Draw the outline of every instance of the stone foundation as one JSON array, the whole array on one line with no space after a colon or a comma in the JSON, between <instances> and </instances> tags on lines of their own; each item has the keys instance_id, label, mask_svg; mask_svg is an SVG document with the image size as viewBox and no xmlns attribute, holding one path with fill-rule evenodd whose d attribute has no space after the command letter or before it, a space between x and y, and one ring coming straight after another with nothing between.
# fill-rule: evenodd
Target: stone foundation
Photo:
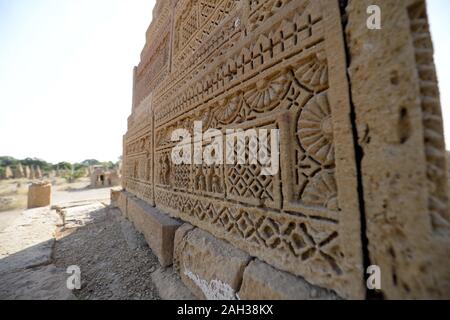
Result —
<instances>
[{"instance_id":1,"label":"stone foundation","mask_svg":"<svg viewBox=\"0 0 450 320\"><path fill-rule=\"evenodd\" d=\"M372 298L450 298L450 220L445 143L433 53L424 0L377 0L382 13L381 30L371 30L367 26L369 0L158 0L139 64L134 71L132 112L128 120L128 130L123 139L123 191L116 204L146 237L163 264L169 264L174 259L184 281L198 297L205 298L337 298L357 299ZM229 163L227 155L214 152L217 162L213 165L190 161L176 163L171 159L178 142L172 140L172 133L178 129L197 138L195 147L186 142L186 158L198 161L198 149L213 154L215 144L240 145L248 161L255 145L260 145L264 137L259 136L236 143L221 139L197 139L216 129L222 135L230 130L255 131L267 130L280 140L264 152L276 155L269 163L280 167L269 175L262 174L265 164L258 156L257 162ZM374 264L381 270L381 290L375 291L367 287L367 271ZM179 220L189 224L178 229ZM193 130L200 120L203 128Z\"/></svg>"},{"instance_id":2,"label":"stone foundation","mask_svg":"<svg viewBox=\"0 0 450 320\"><path fill-rule=\"evenodd\" d=\"M340 299L336 294L330 291L310 284L303 279L286 272L280 271L240 250L228 243L215 237L209 233L186 223L182 225L135 197L123 191L119 191L121 199L126 198L128 217L133 223L138 231L143 233L152 251L158 258L162 266L166 267L174 264L174 268L186 286L198 299L219 300L291 300ZM111 192L112 196L117 197L117 192Z\"/></svg>"},{"instance_id":3,"label":"stone foundation","mask_svg":"<svg viewBox=\"0 0 450 320\"><path fill-rule=\"evenodd\" d=\"M47 182L43 182L39 183L33 183L29 186L28 193L28 203L27 205L28 209L35 208L50 206L51 202L51 184Z\"/></svg>"},{"instance_id":4,"label":"stone foundation","mask_svg":"<svg viewBox=\"0 0 450 320\"><path fill-rule=\"evenodd\" d=\"M251 257L244 252L202 230L196 228L189 231L182 230L182 236L177 237L176 249L177 255L175 258L176 263L175 269L179 271L181 278L187 287L200 299L217 300L234 300L241 284L244 271L250 261Z\"/></svg>"},{"instance_id":5,"label":"stone foundation","mask_svg":"<svg viewBox=\"0 0 450 320\"><path fill-rule=\"evenodd\" d=\"M175 232L181 224L181 223L161 213L155 208L150 206L143 201L133 197L129 197L127 200L127 216L134 224L137 230L143 234L149 246L157 257L161 265L165 267L172 265L173 261L174 240Z\"/></svg>"},{"instance_id":6,"label":"stone foundation","mask_svg":"<svg viewBox=\"0 0 450 320\"><path fill-rule=\"evenodd\" d=\"M302 279L286 272L280 271L261 261L256 259L248 265L244 272L242 283L238 296L242 300L328 300L335 300L339 297L331 291L313 286Z\"/></svg>"}]
</instances>

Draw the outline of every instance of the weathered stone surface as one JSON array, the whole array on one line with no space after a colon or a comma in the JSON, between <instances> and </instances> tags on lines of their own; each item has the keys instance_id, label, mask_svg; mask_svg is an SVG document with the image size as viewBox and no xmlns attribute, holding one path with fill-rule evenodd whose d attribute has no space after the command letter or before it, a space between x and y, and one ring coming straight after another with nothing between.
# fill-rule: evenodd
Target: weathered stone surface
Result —
<instances>
[{"instance_id":1,"label":"weathered stone surface","mask_svg":"<svg viewBox=\"0 0 450 320\"><path fill-rule=\"evenodd\" d=\"M0 280L3 274L38 266L50 264L52 260L52 254L55 241L54 234L56 225L60 220L57 214L47 208L39 208L24 211L13 223L0 233Z\"/></svg>"},{"instance_id":2,"label":"weathered stone surface","mask_svg":"<svg viewBox=\"0 0 450 320\"><path fill-rule=\"evenodd\" d=\"M347 9L349 20L346 30L351 62L349 68L359 141L362 151L362 176L370 262L381 267L382 291L386 298L450 298L450 215L448 201L447 165L438 87L433 59L433 51L426 14L426 3L422 0L392 1L387 0L377 1L382 13L382 30L369 31L363 22L367 18L366 9L371 1L351 0Z\"/></svg>"},{"instance_id":3,"label":"weathered stone surface","mask_svg":"<svg viewBox=\"0 0 450 320\"><path fill-rule=\"evenodd\" d=\"M29 166L25 166L24 171L24 177L28 179L30 179L31 175L31 170Z\"/></svg>"},{"instance_id":4,"label":"weathered stone surface","mask_svg":"<svg viewBox=\"0 0 450 320\"><path fill-rule=\"evenodd\" d=\"M301 278L286 272L280 271L261 261L257 260L251 262L245 270L242 285L238 295L241 300L314 300L318 299L323 300L330 299L334 300L339 299L337 295L327 290L313 286Z\"/></svg>"},{"instance_id":5,"label":"weathered stone surface","mask_svg":"<svg viewBox=\"0 0 450 320\"><path fill-rule=\"evenodd\" d=\"M185 223L176 231L174 241L174 269L178 272L180 272L179 266L180 268L181 263L176 260L181 257L182 257L182 251L184 250L184 246L183 242L184 242L186 237L189 232L195 229L191 224Z\"/></svg>"},{"instance_id":6,"label":"weathered stone surface","mask_svg":"<svg viewBox=\"0 0 450 320\"><path fill-rule=\"evenodd\" d=\"M17 179L21 179L25 177L24 169L21 163L19 163L16 167L14 171L14 178Z\"/></svg>"},{"instance_id":7,"label":"weathered stone surface","mask_svg":"<svg viewBox=\"0 0 450 320\"><path fill-rule=\"evenodd\" d=\"M173 268L160 268L154 272L151 277L153 282L157 287L160 298L164 300L196 300L196 298L185 285L184 285L179 276L174 270Z\"/></svg>"},{"instance_id":8,"label":"weathered stone surface","mask_svg":"<svg viewBox=\"0 0 450 320\"><path fill-rule=\"evenodd\" d=\"M51 203L51 184L47 182L42 182L38 183L34 183L29 186L28 195L28 207L29 209L49 206Z\"/></svg>"},{"instance_id":9,"label":"weathered stone surface","mask_svg":"<svg viewBox=\"0 0 450 320\"><path fill-rule=\"evenodd\" d=\"M4 274L1 275L0 294L0 300L43 300L47 301L52 300L77 300L74 294L67 287L67 279L68 275L65 269L55 267L52 263L38 268L22 270Z\"/></svg>"},{"instance_id":10,"label":"weathered stone surface","mask_svg":"<svg viewBox=\"0 0 450 320\"><path fill-rule=\"evenodd\" d=\"M111 190L111 206L118 208L119 207L119 203L122 191L122 189L120 188L114 188L112 189Z\"/></svg>"},{"instance_id":11,"label":"weathered stone surface","mask_svg":"<svg viewBox=\"0 0 450 320\"><path fill-rule=\"evenodd\" d=\"M149 246L157 257L162 266L170 266L173 262L174 240L176 230L178 229L181 223L160 212L155 208L147 204L143 201L134 197L129 197L127 203L127 216L133 223L138 231L140 231L144 236Z\"/></svg>"},{"instance_id":12,"label":"weathered stone surface","mask_svg":"<svg viewBox=\"0 0 450 320\"><path fill-rule=\"evenodd\" d=\"M118 207L123 215L126 217L127 215L127 205L128 197L126 192L124 191L123 190L120 194L118 201Z\"/></svg>"},{"instance_id":13,"label":"weathered stone surface","mask_svg":"<svg viewBox=\"0 0 450 320\"><path fill-rule=\"evenodd\" d=\"M220 0L208 2L191 0L167 1L159 0L156 4L139 65L134 68L132 113L128 119L128 130L123 139L123 186L126 191L165 212L203 230L278 269L303 278L309 283L332 290L344 298L362 299L366 297L365 269L372 263L381 265L384 297L445 297L449 295L449 222L447 174L443 156L444 145L439 103L431 47L422 0L393 1L381 0L382 30L368 30L367 23L369 1L307 0ZM279 136L279 156L271 160L271 165L279 162L279 169L269 175L262 174L264 165L260 158L254 163L227 163L227 154L216 153L219 163L173 163L171 154L176 144L171 135L177 129L183 129L197 138L213 128L224 134L228 130L279 130L271 136ZM197 146L186 147L196 161L196 149L210 150L214 143L204 138ZM239 142L248 161L252 145L260 144L262 137ZM188 272L192 279L208 289L212 280ZM187 226L176 242L185 243L193 232ZM130 216L139 230L143 228L141 216ZM202 121L202 130L194 131L194 123ZM176 255L184 259L185 251L177 248ZM273 154L275 145L264 152ZM226 148L233 144L224 138ZM202 270L203 260L195 268Z\"/></svg>"},{"instance_id":14,"label":"weathered stone surface","mask_svg":"<svg viewBox=\"0 0 450 320\"><path fill-rule=\"evenodd\" d=\"M232 300L236 299L236 293L239 289L245 268L250 261L250 256L242 251L223 241L216 238L207 232L197 229L190 230L185 226L180 228L177 237L176 260L176 269L180 271L181 278L187 287L200 299L204 299L213 300L217 299Z\"/></svg>"},{"instance_id":15,"label":"weathered stone surface","mask_svg":"<svg viewBox=\"0 0 450 320\"><path fill-rule=\"evenodd\" d=\"M128 120L128 131L124 138L124 168L123 187L129 192L170 214L200 228L281 269L304 277L312 283L334 289L345 297L364 298L360 218L346 64L345 48L338 1L274 1L258 2L238 0L221 0L210 4L208 11L199 1L182 0L178 1L158 1L154 11L154 19L147 33L147 43L141 55L141 61L134 73L134 92L132 113ZM229 129L279 129L280 143L280 170L272 175L261 175L262 165L220 164L214 166L183 164L176 165L171 162L171 133L181 127L192 133L195 121L203 121L203 131L212 128L225 132ZM205 141L205 147L212 146Z\"/></svg>"},{"instance_id":16,"label":"weathered stone surface","mask_svg":"<svg viewBox=\"0 0 450 320\"><path fill-rule=\"evenodd\" d=\"M8 166L6 166L4 176L5 179L12 179L14 176L12 169Z\"/></svg>"}]
</instances>

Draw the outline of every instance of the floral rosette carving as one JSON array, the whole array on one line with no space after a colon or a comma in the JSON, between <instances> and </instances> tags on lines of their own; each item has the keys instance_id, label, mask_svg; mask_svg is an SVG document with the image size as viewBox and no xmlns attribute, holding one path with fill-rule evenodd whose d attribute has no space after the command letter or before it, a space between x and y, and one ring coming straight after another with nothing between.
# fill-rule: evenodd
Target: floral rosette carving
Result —
<instances>
[{"instance_id":1,"label":"floral rosette carving","mask_svg":"<svg viewBox=\"0 0 450 320\"><path fill-rule=\"evenodd\" d=\"M334 161L333 126L331 114L331 110L326 92L312 98L304 107L298 120L297 127L297 134L301 145L312 158L324 165L332 165Z\"/></svg>"},{"instance_id":2,"label":"floral rosette carving","mask_svg":"<svg viewBox=\"0 0 450 320\"><path fill-rule=\"evenodd\" d=\"M338 211L337 187L336 182L333 171L329 170L326 170L315 175L306 187L301 197L301 199L305 204L310 205L320 206L328 209L334 211Z\"/></svg>"},{"instance_id":3,"label":"floral rosette carving","mask_svg":"<svg viewBox=\"0 0 450 320\"><path fill-rule=\"evenodd\" d=\"M259 112L263 112L272 110L279 103L286 93L289 88L290 79L287 73L284 73L271 80L265 79L258 81L255 88L246 93L244 97L246 102L252 110Z\"/></svg>"},{"instance_id":4,"label":"floral rosette carving","mask_svg":"<svg viewBox=\"0 0 450 320\"><path fill-rule=\"evenodd\" d=\"M326 89L328 86L328 71L327 60L325 52L318 52L313 58L306 61L301 64L296 70L295 75L298 80L301 84L305 86L309 89L317 92Z\"/></svg>"},{"instance_id":5,"label":"floral rosette carving","mask_svg":"<svg viewBox=\"0 0 450 320\"><path fill-rule=\"evenodd\" d=\"M219 123L224 124L229 124L233 122L238 116L241 110L243 102L242 97L240 94L227 99L222 100L219 104L219 106L215 113L215 117Z\"/></svg>"}]
</instances>

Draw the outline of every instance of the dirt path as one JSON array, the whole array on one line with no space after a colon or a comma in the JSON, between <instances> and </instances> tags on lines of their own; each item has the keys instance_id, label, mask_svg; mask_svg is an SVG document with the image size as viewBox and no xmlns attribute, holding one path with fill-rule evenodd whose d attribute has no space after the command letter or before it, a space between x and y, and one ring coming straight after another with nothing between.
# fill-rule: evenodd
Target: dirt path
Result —
<instances>
[{"instance_id":1,"label":"dirt path","mask_svg":"<svg viewBox=\"0 0 450 320\"><path fill-rule=\"evenodd\" d=\"M0 232L4 231L4 230L12 224L13 224L16 219L20 216L23 210L13 210L15 211L10 211L0 212Z\"/></svg>"},{"instance_id":2,"label":"dirt path","mask_svg":"<svg viewBox=\"0 0 450 320\"><path fill-rule=\"evenodd\" d=\"M131 224L123 218L118 210L106 207L97 202L92 204L63 210L65 217L65 228L58 233L54 256L54 263L57 267L66 268L73 265L79 266L81 272L82 288L73 292L78 299L116 299L125 300L130 299L137 300L141 299L150 300L159 299L158 291L152 280L151 274L159 268L158 260L149 249L141 235L136 233Z\"/></svg>"},{"instance_id":3,"label":"dirt path","mask_svg":"<svg viewBox=\"0 0 450 320\"><path fill-rule=\"evenodd\" d=\"M34 209L12 214L0 232L0 299L75 299L104 300L115 299L124 300L195 299L171 268L162 268L146 243L144 237L136 231L133 225L121 215L120 210L108 206L109 189L87 190L56 192L58 204L54 209L48 208ZM65 272L72 266L78 266L81 272L81 289L72 291L67 288L67 280L70 275ZM69 199L75 202L62 203ZM70 197L73 191L77 197Z\"/></svg>"}]
</instances>

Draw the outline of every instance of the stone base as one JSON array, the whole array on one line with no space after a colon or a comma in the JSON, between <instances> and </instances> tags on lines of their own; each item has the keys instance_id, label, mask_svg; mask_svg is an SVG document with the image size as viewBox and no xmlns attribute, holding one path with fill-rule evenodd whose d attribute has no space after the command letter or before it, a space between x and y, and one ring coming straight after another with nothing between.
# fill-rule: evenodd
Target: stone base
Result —
<instances>
[{"instance_id":1,"label":"stone base","mask_svg":"<svg viewBox=\"0 0 450 320\"><path fill-rule=\"evenodd\" d=\"M179 273L184 284L200 299L217 300L310 300L314 299L321 300L332 300L341 299L334 293L322 288L311 285L303 279L286 272L280 271L259 260L253 260L249 255L226 242L217 238L205 231L195 228L189 224L185 224L176 231L175 241L174 266Z\"/></svg>"},{"instance_id":2,"label":"stone base","mask_svg":"<svg viewBox=\"0 0 450 320\"><path fill-rule=\"evenodd\" d=\"M161 265L165 267L172 265L173 261L174 239L176 230L181 226L181 223L160 212L155 208L147 204L143 201L135 197L131 197L122 193L122 197L126 196L126 215L133 223L138 231L142 233L153 252L158 258ZM121 206L123 206L123 198Z\"/></svg>"},{"instance_id":3,"label":"stone base","mask_svg":"<svg viewBox=\"0 0 450 320\"><path fill-rule=\"evenodd\" d=\"M242 251L202 230L198 229L192 229L189 225L185 225L177 231L175 247L175 267L180 273L181 278L184 283L199 299L218 300L235 300L237 292L241 283L245 268L251 260L250 256Z\"/></svg>"},{"instance_id":4,"label":"stone base","mask_svg":"<svg viewBox=\"0 0 450 320\"><path fill-rule=\"evenodd\" d=\"M284 300L341 299L335 293L310 284L303 279L289 273L278 270L260 260L254 259L249 255L225 241L219 239L207 232L186 223L182 225L177 221L141 200L124 191L111 192L112 201L143 235L152 251L158 258L162 266L168 266L174 263L174 270L179 273L181 280L194 296L200 299L215 300ZM176 299L176 295L171 298Z\"/></svg>"},{"instance_id":5,"label":"stone base","mask_svg":"<svg viewBox=\"0 0 450 320\"><path fill-rule=\"evenodd\" d=\"M27 204L28 209L50 206L51 202L51 184L47 182L43 182L41 183L34 183L29 187L28 194L28 206Z\"/></svg>"},{"instance_id":6,"label":"stone base","mask_svg":"<svg viewBox=\"0 0 450 320\"><path fill-rule=\"evenodd\" d=\"M127 194L127 192L123 191L121 191L119 196L117 206L125 218L126 216L127 218L127 205L128 197L132 195ZM112 199L111 200L112 202Z\"/></svg>"},{"instance_id":7,"label":"stone base","mask_svg":"<svg viewBox=\"0 0 450 320\"><path fill-rule=\"evenodd\" d=\"M327 290L313 286L304 280L289 273L278 270L259 260L254 260L249 264L244 273L242 285L238 295L241 300L329 300L335 300L340 298L337 295Z\"/></svg>"}]
</instances>

